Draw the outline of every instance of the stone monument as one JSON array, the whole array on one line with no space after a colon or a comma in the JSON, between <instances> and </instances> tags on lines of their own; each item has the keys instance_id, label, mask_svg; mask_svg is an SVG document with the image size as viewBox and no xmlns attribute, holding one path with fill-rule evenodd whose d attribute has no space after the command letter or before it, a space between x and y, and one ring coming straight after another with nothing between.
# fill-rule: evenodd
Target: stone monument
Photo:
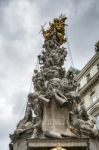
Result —
<instances>
[{"instance_id":1,"label":"stone monument","mask_svg":"<svg viewBox=\"0 0 99 150\"><path fill-rule=\"evenodd\" d=\"M13 134L10 134L11 142L9 145L9 150L24 150L43 149L47 150L51 149L55 149L55 148L59 142L60 146L56 149L64 149L71 150L71 149L75 150L84 149L99 150L99 146L98 142L99 134L95 124L96 124L95 119L88 115L85 108L83 103L80 98L80 97L76 92L77 84L74 78L74 74L72 69L70 69L67 72L64 67L64 62L66 59L67 53L66 49L62 45L68 40L65 36L65 26L66 26L65 22L67 18L63 15L60 15L59 18L55 18L52 22L49 22L49 27L45 30L43 26L41 30L44 38L44 42L43 47L42 54L38 56L40 66L40 70L34 70L34 75L32 79L34 87L34 92L28 94L28 100L25 113L24 118L20 120ZM61 146L64 147L65 148L61 148Z\"/></svg>"}]
</instances>

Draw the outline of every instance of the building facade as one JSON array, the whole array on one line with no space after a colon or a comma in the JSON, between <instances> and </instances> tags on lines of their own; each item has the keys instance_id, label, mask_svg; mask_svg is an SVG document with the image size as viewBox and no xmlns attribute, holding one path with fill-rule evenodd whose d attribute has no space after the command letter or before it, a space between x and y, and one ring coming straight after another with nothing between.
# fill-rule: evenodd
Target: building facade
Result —
<instances>
[{"instance_id":1,"label":"building facade","mask_svg":"<svg viewBox=\"0 0 99 150\"><path fill-rule=\"evenodd\" d=\"M84 101L85 106L89 114L90 114L96 118L96 123L98 130L99 128L99 42L97 42L95 46L96 46L96 52L95 54L90 60L84 67L76 77L76 80L78 84L78 86L77 90L78 94L80 94L82 101Z\"/></svg>"}]
</instances>

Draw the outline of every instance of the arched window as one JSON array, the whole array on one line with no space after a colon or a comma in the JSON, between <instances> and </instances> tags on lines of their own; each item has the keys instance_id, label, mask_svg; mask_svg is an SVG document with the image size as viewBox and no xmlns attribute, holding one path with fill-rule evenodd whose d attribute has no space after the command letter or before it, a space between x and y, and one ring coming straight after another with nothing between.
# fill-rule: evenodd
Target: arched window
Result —
<instances>
[{"instance_id":1,"label":"arched window","mask_svg":"<svg viewBox=\"0 0 99 150\"><path fill-rule=\"evenodd\" d=\"M96 94L94 90L90 95L91 101L91 103L95 103L97 100Z\"/></svg>"},{"instance_id":2,"label":"arched window","mask_svg":"<svg viewBox=\"0 0 99 150\"><path fill-rule=\"evenodd\" d=\"M96 117L96 125L99 130L99 113Z\"/></svg>"}]
</instances>

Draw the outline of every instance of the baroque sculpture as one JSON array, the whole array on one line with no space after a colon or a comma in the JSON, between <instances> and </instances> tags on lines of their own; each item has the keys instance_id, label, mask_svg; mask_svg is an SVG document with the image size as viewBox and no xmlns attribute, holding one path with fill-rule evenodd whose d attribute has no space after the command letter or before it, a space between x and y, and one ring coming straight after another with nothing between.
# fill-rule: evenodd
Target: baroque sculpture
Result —
<instances>
[{"instance_id":1,"label":"baroque sculpture","mask_svg":"<svg viewBox=\"0 0 99 150\"><path fill-rule=\"evenodd\" d=\"M12 135L10 135L12 141L16 139L22 135L30 130L32 131L32 136L30 137L34 139L37 138L53 138L78 137L98 137L98 131L95 127L95 118L92 118L87 112L82 101L81 101L80 97L76 92L77 84L74 78L74 74L72 69L66 71L64 67L63 66L66 59L67 53L66 49L62 46L67 40L65 36L65 29L66 25L65 22L67 18L65 16L61 15L59 18L55 18L53 21L49 23L49 27L46 31L43 26L42 28L42 32L44 39L43 49L42 54L38 56L38 58L40 66L40 70L34 70L34 75L32 79L34 87L34 92L29 94L24 118L19 122L16 129Z\"/></svg>"}]
</instances>

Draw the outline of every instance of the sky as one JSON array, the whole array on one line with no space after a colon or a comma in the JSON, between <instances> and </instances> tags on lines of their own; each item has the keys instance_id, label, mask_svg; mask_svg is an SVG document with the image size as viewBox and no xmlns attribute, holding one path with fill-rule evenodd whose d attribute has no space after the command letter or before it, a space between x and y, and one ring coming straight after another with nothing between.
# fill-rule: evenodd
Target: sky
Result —
<instances>
[{"instance_id":1,"label":"sky","mask_svg":"<svg viewBox=\"0 0 99 150\"><path fill-rule=\"evenodd\" d=\"M67 62L65 63L65 67L68 68L72 65L70 54L70 50L72 55L73 63L75 68L82 69L88 61L95 53L94 47L95 43L99 40L99 0L40 0L0 0L0 150L8 150L9 136L10 133L13 133L19 120L21 119L24 113L28 93L33 90L31 85L31 91L30 88L31 80L33 73L34 68L37 67L37 57L42 51L43 38L40 32L41 27L44 23L48 24L49 21L53 20L53 18L57 17L62 13L68 17L67 22L68 26L67 29L69 45L70 49L68 52ZM68 48L67 44L64 45Z\"/></svg>"}]
</instances>

